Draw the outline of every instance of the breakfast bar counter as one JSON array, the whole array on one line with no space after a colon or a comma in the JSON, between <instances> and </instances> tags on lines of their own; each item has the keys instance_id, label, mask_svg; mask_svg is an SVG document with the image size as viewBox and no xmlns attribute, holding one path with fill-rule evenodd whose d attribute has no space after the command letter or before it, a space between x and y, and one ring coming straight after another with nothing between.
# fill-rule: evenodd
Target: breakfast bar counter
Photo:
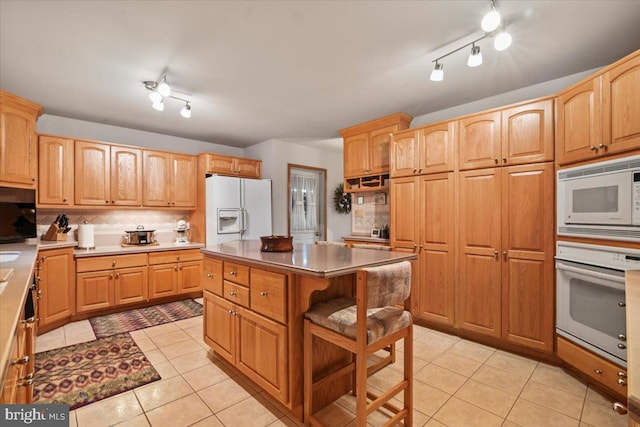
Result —
<instances>
[{"instance_id":1,"label":"breakfast bar counter","mask_svg":"<svg viewBox=\"0 0 640 427\"><path fill-rule=\"evenodd\" d=\"M233 241L200 249L204 255L204 340L211 348L210 357L214 359L214 354L225 359L288 408L296 418L302 419L303 387L303 314L315 303L342 295L353 296L355 288L355 274L358 269L389 264L418 258L412 253L345 248L340 246L307 244L295 245L292 252L261 252L261 241ZM321 373L330 371L350 360L351 354L328 343L319 341L314 344L314 372ZM314 393L314 408L321 409L351 389L350 377L333 381Z\"/></svg>"}]
</instances>

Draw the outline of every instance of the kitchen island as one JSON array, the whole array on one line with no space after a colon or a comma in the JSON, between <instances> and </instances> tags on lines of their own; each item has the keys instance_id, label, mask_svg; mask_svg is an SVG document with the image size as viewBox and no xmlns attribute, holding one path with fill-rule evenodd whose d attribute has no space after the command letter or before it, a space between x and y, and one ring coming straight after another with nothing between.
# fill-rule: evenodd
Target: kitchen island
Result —
<instances>
[{"instance_id":1,"label":"kitchen island","mask_svg":"<svg viewBox=\"0 0 640 427\"><path fill-rule=\"evenodd\" d=\"M204 340L211 348L210 357L215 358L213 352L226 360L288 408L298 419L302 419L303 385L303 315L312 304L341 295L353 296L355 288L355 273L358 269L417 259L416 254L390 251L379 251L320 245L296 245L291 252L260 252L261 242L256 240L230 242L203 248L204 260ZM314 375L334 370L350 360L350 353L318 339L314 344ZM350 378L348 376L326 385L314 392L314 408L320 409L350 390Z\"/></svg>"}]
</instances>

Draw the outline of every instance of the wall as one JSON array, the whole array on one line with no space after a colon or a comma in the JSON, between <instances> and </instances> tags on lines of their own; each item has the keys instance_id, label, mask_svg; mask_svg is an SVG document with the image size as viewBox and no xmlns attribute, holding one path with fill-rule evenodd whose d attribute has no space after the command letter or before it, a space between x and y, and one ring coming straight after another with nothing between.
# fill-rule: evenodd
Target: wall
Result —
<instances>
[{"instance_id":1,"label":"wall","mask_svg":"<svg viewBox=\"0 0 640 427\"><path fill-rule=\"evenodd\" d=\"M352 210L351 215L352 219L351 226L353 235L361 235L370 236L370 233L373 228L382 229L385 225L389 226L390 222L390 201L388 191L382 191L380 192L374 192L352 193Z\"/></svg>"},{"instance_id":2,"label":"wall","mask_svg":"<svg viewBox=\"0 0 640 427\"><path fill-rule=\"evenodd\" d=\"M532 99L553 95L567 88L573 84L593 74L601 68L596 68L571 75L533 85L461 105L415 117L411 123L411 127L417 127L446 120L453 118L507 105Z\"/></svg>"},{"instance_id":3,"label":"wall","mask_svg":"<svg viewBox=\"0 0 640 427\"><path fill-rule=\"evenodd\" d=\"M314 141L307 141L298 143L274 139L273 139L245 148L245 157L260 159L263 161L263 178L272 179L272 194L273 234L287 234L287 211L288 189L287 164L293 164L327 169L327 240L341 240L343 236L351 235L351 215L337 213L333 207L333 194L337 185L343 182L343 159L341 151L319 149L311 146Z\"/></svg>"},{"instance_id":4,"label":"wall","mask_svg":"<svg viewBox=\"0 0 640 427\"><path fill-rule=\"evenodd\" d=\"M198 154L204 152L209 152L237 156L243 156L244 149L202 141L183 138L126 128L79 120L44 114L37 120L37 133L50 134L80 139L84 139L164 150L190 154Z\"/></svg>"}]
</instances>

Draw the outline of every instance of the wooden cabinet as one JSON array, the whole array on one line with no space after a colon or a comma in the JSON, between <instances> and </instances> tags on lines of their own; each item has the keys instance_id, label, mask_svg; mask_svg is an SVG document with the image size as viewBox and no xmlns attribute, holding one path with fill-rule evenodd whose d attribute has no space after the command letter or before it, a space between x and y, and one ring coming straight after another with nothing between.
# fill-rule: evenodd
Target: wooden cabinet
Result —
<instances>
[{"instance_id":1,"label":"wooden cabinet","mask_svg":"<svg viewBox=\"0 0 640 427\"><path fill-rule=\"evenodd\" d=\"M205 341L211 348L273 396L285 404L289 402L287 349L288 345L287 324L287 289L288 277L284 274L252 267L238 263L216 260L205 256L205 280L209 280L204 292L204 333ZM220 295L220 281L223 289Z\"/></svg>"},{"instance_id":2,"label":"wooden cabinet","mask_svg":"<svg viewBox=\"0 0 640 427\"><path fill-rule=\"evenodd\" d=\"M74 205L74 140L66 138L46 135L40 135L38 149L38 204L47 207L69 207Z\"/></svg>"},{"instance_id":3,"label":"wooden cabinet","mask_svg":"<svg viewBox=\"0 0 640 427\"><path fill-rule=\"evenodd\" d=\"M344 139L344 179L376 174L385 174L389 172L390 164L390 150L391 134L408 128L412 117L402 113L391 115L348 128L339 131Z\"/></svg>"},{"instance_id":4,"label":"wooden cabinet","mask_svg":"<svg viewBox=\"0 0 640 427\"><path fill-rule=\"evenodd\" d=\"M453 172L420 176L419 200L420 208L419 269L419 286L418 317L438 323L449 325L454 325L455 260L455 177Z\"/></svg>"},{"instance_id":5,"label":"wooden cabinet","mask_svg":"<svg viewBox=\"0 0 640 427\"><path fill-rule=\"evenodd\" d=\"M457 135L458 121L452 121L424 127L414 130L402 132L393 135L391 146L391 177L396 177L453 171L455 167L455 156L457 148Z\"/></svg>"},{"instance_id":6,"label":"wooden cabinet","mask_svg":"<svg viewBox=\"0 0 640 427\"><path fill-rule=\"evenodd\" d=\"M144 179L143 184L143 205L146 206L196 208L196 160L194 156L148 150L143 150L144 165L143 170Z\"/></svg>"},{"instance_id":7,"label":"wooden cabinet","mask_svg":"<svg viewBox=\"0 0 640 427\"><path fill-rule=\"evenodd\" d=\"M257 160L227 156L209 153L206 156L206 173L223 175L236 176L246 178L261 178L261 161Z\"/></svg>"},{"instance_id":8,"label":"wooden cabinet","mask_svg":"<svg viewBox=\"0 0 640 427\"><path fill-rule=\"evenodd\" d=\"M640 54L635 54L635 56L617 64L603 75L603 146L601 150L605 155L640 149Z\"/></svg>"},{"instance_id":9,"label":"wooden cabinet","mask_svg":"<svg viewBox=\"0 0 640 427\"><path fill-rule=\"evenodd\" d=\"M130 147L118 146L110 146L110 158L111 168L110 172L111 180L110 186L111 204L121 206L142 206L142 150Z\"/></svg>"},{"instance_id":10,"label":"wooden cabinet","mask_svg":"<svg viewBox=\"0 0 640 427\"><path fill-rule=\"evenodd\" d=\"M514 106L502 110L489 112L459 119L460 144L459 155L459 166L461 170L475 169L509 165L525 164L553 160L554 154L553 121L553 99L547 99Z\"/></svg>"},{"instance_id":11,"label":"wooden cabinet","mask_svg":"<svg viewBox=\"0 0 640 427\"><path fill-rule=\"evenodd\" d=\"M110 164L110 147L106 144L84 141L75 141L75 167L74 171L75 195L75 205L109 206L111 201L110 184L110 175L111 171Z\"/></svg>"},{"instance_id":12,"label":"wooden cabinet","mask_svg":"<svg viewBox=\"0 0 640 427\"><path fill-rule=\"evenodd\" d=\"M404 178L395 178L391 180L390 189L390 234L391 247L397 248L409 249L415 251L417 250L419 235L420 204L419 201L419 181L417 177L406 177Z\"/></svg>"},{"instance_id":13,"label":"wooden cabinet","mask_svg":"<svg viewBox=\"0 0 640 427\"><path fill-rule=\"evenodd\" d=\"M202 255L198 249L178 251L154 252L149 253L149 298L153 299L185 293L196 292L202 290Z\"/></svg>"},{"instance_id":14,"label":"wooden cabinet","mask_svg":"<svg viewBox=\"0 0 640 427\"><path fill-rule=\"evenodd\" d=\"M37 118L42 114L43 110L41 106L6 92L0 90L0 186L35 189L37 180L37 140L35 131Z\"/></svg>"},{"instance_id":15,"label":"wooden cabinet","mask_svg":"<svg viewBox=\"0 0 640 427\"><path fill-rule=\"evenodd\" d=\"M554 173L552 163L537 164L461 172L459 181L460 241L458 300L458 323L461 328L496 337L550 353L553 348L553 241L554 237L552 200L554 188Z\"/></svg>"},{"instance_id":16,"label":"wooden cabinet","mask_svg":"<svg viewBox=\"0 0 640 427\"><path fill-rule=\"evenodd\" d=\"M38 325L41 333L45 332L70 321L71 317L75 312L75 268L73 248L39 250L36 268L36 280L39 291L38 310L40 319Z\"/></svg>"},{"instance_id":17,"label":"wooden cabinet","mask_svg":"<svg viewBox=\"0 0 640 427\"><path fill-rule=\"evenodd\" d=\"M208 291L220 296L223 296L223 272L222 261L207 257L204 257L203 262L203 277L202 281L204 290Z\"/></svg>"},{"instance_id":18,"label":"wooden cabinet","mask_svg":"<svg viewBox=\"0 0 640 427\"><path fill-rule=\"evenodd\" d=\"M115 306L144 301L148 301L147 253L138 254L116 255L79 258L76 263L76 312L84 312L109 308Z\"/></svg>"}]
</instances>

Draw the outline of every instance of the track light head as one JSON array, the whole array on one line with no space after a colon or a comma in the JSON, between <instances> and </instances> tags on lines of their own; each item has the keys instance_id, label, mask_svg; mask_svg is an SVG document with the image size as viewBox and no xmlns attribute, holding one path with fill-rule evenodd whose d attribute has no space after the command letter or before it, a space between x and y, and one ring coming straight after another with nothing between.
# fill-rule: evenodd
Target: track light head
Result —
<instances>
[{"instance_id":1,"label":"track light head","mask_svg":"<svg viewBox=\"0 0 640 427\"><path fill-rule=\"evenodd\" d=\"M443 69L443 64L436 61L435 64L434 68L430 76L430 80L435 81L442 81L444 76Z\"/></svg>"},{"instance_id":2,"label":"track light head","mask_svg":"<svg viewBox=\"0 0 640 427\"><path fill-rule=\"evenodd\" d=\"M495 37L494 42L494 48L499 51L502 51L506 49L510 46L512 42L512 38L510 34L505 31L502 31Z\"/></svg>"},{"instance_id":3,"label":"track light head","mask_svg":"<svg viewBox=\"0 0 640 427\"><path fill-rule=\"evenodd\" d=\"M163 98L163 96L159 93L156 91L154 91L149 94L149 96L150 100L154 103L157 103L162 102Z\"/></svg>"},{"instance_id":4,"label":"track light head","mask_svg":"<svg viewBox=\"0 0 640 427\"><path fill-rule=\"evenodd\" d=\"M476 67L482 64L483 60L482 55L480 51L480 47L473 44L472 47L471 53L468 58L467 65L470 67Z\"/></svg>"},{"instance_id":5,"label":"track light head","mask_svg":"<svg viewBox=\"0 0 640 427\"><path fill-rule=\"evenodd\" d=\"M190 118L191 116L191 110L190 103L188 102L186 102L185 106L181 109L180 113L182 117L186 118Z\"/></svg>"},{"instance_id":6,"label":"track light head","mask_svg":"<svg viewBox=\"0 0 640 427\"><path fill-rule=\"evenodd\" d=\"M168 84L166 80L166 76L164 76L162 81L158 84L157 89L156 89L158 93L164 97L166 97L170 96L171 92L171 88L169 84Z\"/></svg>"},{"instance_id":7,"label":"track light head","mask_svg":"<svg viewBox=\"0 0 640 427\"><path fill-rule=\"evenodd\" d=\"M159 111L163 111L164 109L164 103L162 99L160 102L153 102L152 106L155 110Z\"/></svg>"}]
</instances>

